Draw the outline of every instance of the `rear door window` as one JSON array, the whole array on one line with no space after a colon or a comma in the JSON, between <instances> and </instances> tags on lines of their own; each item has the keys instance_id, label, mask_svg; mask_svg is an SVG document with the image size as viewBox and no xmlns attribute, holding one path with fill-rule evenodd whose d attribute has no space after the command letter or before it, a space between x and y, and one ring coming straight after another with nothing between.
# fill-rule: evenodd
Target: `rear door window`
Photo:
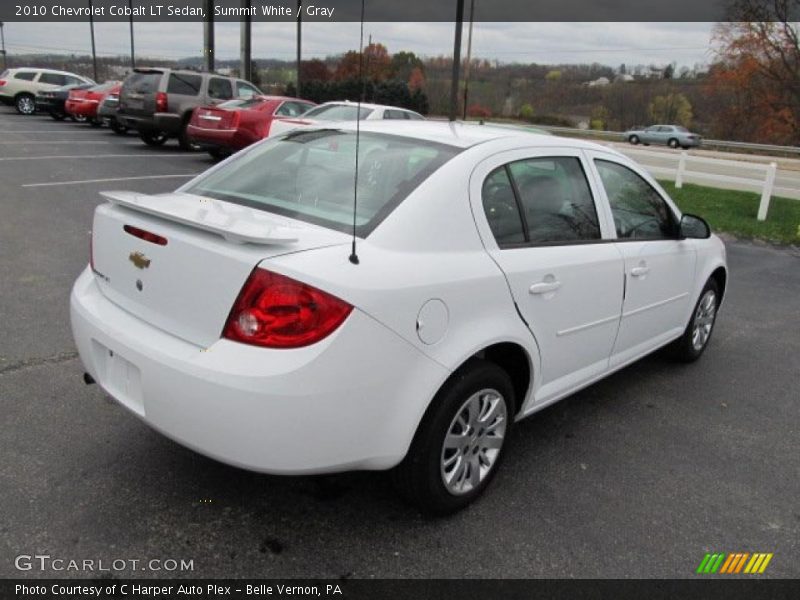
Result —
<instances>
[{"instance_id":1,"label":"rear door window","mask_svg":"<svg viewBox=\"0 0 800 600\"><path fill-rule=\"evenodd\" d=\"M209 79L208 90L208 96L213 99L222 100L227 100L232 98L233 96L232 86L230 80L217 77L213 77Z\"/></svg>"},{"instance_id":2,"label":"rear door window","mask_svg":"<svg viewBox=\"0 0 800 600\"><path fill-rule=\"evenodd\" d=\"M39 80L39 83L61 86L65 85L67 82L66 76L60 74L50 73L42 73Z\"/></svg>"},{"instance_id":3,"label":"rear door window","mask_svg":"<svg viewBox=\"0 0 800 600\"><path fill-rule=\"evenodd\" d=\"M190 96L197 96L201 90L202 84L202 77L198 75L179 73L171 73L168 82L167 93L172 94L176 94Z\"/></svg>"},{"instance_id":4,"label":"rear door window","mask_svg":"<svg viewBox=\"0 0 800 600\"><path fill-rule=\"evenodd\" d=\"M36 77L36 72L24 71L22 72L17 72L13 78L22 80L31 81Z\"/></svg>"}]
</instances>

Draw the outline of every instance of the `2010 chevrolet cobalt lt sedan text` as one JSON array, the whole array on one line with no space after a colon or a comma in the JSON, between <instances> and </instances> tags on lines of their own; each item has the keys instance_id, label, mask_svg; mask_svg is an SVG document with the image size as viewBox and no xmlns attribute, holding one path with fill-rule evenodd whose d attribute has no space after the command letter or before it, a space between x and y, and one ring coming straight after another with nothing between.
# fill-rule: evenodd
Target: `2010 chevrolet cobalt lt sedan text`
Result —
<instances>
[{"instance_id":1,"label":"2010 chevrolet cobalt lt sedan text","mask_svg":"<svg viewBox=\"0 0 800 600\"><path fill-rule=\"evenodd\" d=\"M428 512L446 513L464 507L484 490L498 469L515 422L667 344L683 360L696 360L707 346L728 279L724 247L701 218L682 214L658 184L633 162L613 150L590 143L489 126L422 122L364 122L305 129L264 141L226 160L172 193L152 196L128 192L107 192L93 219L91 264L78 279L71 294L71 327L88 377L151 426L192 449L227 463L266 473L293 474L393 468L401 491Z\"/></svg>"}]
</instances>

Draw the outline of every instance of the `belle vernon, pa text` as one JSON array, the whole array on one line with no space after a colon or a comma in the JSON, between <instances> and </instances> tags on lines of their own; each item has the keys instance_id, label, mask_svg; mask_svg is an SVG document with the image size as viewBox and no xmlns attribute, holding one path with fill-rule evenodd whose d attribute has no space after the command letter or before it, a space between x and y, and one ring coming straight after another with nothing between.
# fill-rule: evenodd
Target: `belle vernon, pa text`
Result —
<instances>
[{"instance_id":1,"label":"belle vernon, pa text","mask_svg":"<svg viewBox=\"0 0 800 600\"><path fill-rule=\"evenodd\" d=\"M98 597L117 594L153 597L177 595L195 595L204 594L214 596L228 595L232 593L231 587L216 584L200 585L168 585L164 586L143 584L94 584L66 584L38 585L16 584L15 589L16 597L44 595L49 592L53 595L87 597ZM242 586L233 590L238 593L244 592L249 596L284 596L307 597L340 596L344 594L337 584L311 585L260 584Z\"/></svg>"},{"instance_id":2,"label":"belle vernon, pa text","mask_svg":"<svg viewBox=\"0 0 800 600\"><path fill-rule=\"evenodd\" d=\"M165 5L140 5L134 6L122 5L82 7L67 7L59 5L52 6L50 16L63 17L96 17L111 16L144 17L148 16L159 17L175 17L188 16L206 18L204 7L189 6L174 4ZM234 7L214 6L214 16L221 17L296 17L302 12L305 16L333 18L335 7L323 7L310 4L306 6L293 7L269 5L245 7ZM48 16L40 13L45 12L45 7L17 5L17 15L24 16Z\"/></svg>"}]
</instances>

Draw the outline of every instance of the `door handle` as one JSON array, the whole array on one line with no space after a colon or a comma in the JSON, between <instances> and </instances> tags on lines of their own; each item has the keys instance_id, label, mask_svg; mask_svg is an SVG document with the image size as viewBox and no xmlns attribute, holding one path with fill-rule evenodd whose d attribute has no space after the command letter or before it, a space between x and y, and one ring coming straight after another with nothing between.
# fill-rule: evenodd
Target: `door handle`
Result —
<instances>
[{"instance_id":1,"label":"door handle","mask_svg":"<svg viewBox=\"0 0 800 600\"><path fill-rule=\"evenodd\" d=\"M631 275L634 277L642 277L648 274L650 270L650 268L646 266L639 266L631 269Z\"/></svg>"},{"instance_id":2,"label":"door handle","mask_svg":"<svg viewBox=\"0 0 800 600\"><path fill-rule=\"evenodd\" d=\"M543 282L531 285L529 289L529 293L535 295L544 294L558 290L561 286L561 281L549 281L547 282Z\"/></svg>"}]
</instances>

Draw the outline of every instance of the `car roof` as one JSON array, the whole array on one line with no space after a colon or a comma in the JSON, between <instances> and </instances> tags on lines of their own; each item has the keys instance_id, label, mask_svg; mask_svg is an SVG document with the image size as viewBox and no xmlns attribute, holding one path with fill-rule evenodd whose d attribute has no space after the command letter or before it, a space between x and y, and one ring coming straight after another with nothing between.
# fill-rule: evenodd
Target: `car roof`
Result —
<instances>
[{"instance_id":1,"label":"car roof","mask_svg":"<svg viewBox=\"0 0 800 600\"><path fill-rule=\"evenodd\" d=\"M18 68L7 69L10 71L29 71L46 73L59 74L79 77L83 79L88 79L81 75L71 72L46 68L30 67L16 67Z\"/></svg>"},{"instance_id":2,"label":"car roof","mask_svg":"<svg viewBox=\"0 0 800 600\"><path fill-rule=\"evenodd\" d=\"M422 121L411 121L381 120L373 121L363 120L359 122L359 131L382 133L441 143L464 149L483 143L501 139L518 139L526 144L542 147L564 147L599 150L617 155L617 151L598 144L573 138L568 138L533 132L522 128L500 127L473 122ZM327 128L334 126L339 129L350 131L356 131L356 121L343 121L332 124L325 124Z\"/></svg>"}]
</instances>

